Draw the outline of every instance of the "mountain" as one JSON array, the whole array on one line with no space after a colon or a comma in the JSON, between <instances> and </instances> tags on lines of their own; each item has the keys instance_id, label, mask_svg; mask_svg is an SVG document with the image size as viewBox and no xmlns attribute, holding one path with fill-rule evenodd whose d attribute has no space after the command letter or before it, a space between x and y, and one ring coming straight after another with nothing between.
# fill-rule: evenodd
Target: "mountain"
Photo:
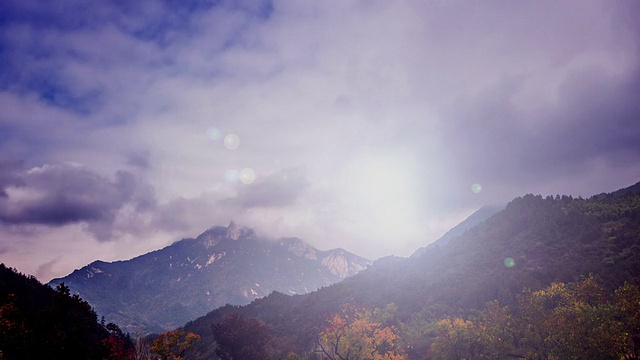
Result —
<instances>
[{"instance_id":1,"label":"mountain","mask_svg":"<svg viewBox=\"0 0 640 360\"><path fill-rule=\"evenodd\" d=\"M554 282L572 282L591 274L611 292L625 282L640 278L640 184L609 194L600 194L587 199L559 196L526 195L513 200L506 207L475 226L448 239L445 246L430 246L409 258L390 257L379 259L365 270L340 282L306 295L290 296L275 292L244 307L222 307L185 325L183 329L200 334L203 339L187 358L213 358L211 324L222 322L231 313L262 321L270 330L274 343L286 352L293 351L300 353L313 349L317 337L331 314L340 312L344 304L383 308L392 302L397 308L396 320L410 359L423 359L433 340L429 331L440 318L451 316L468 316L491 300L498 300L501 305L515 306L516 295L526 288L534 290L542 289Z\"/></svg>"},{"instance_id":2,"label":"mountain","mask_svg":"<svg viewBox=\"0 0 640 360\"><path fill-rule=\"evenodd\" d=\"M131 333L159 332L174 328L225 304L244 305L257 298L263 297L275 290L288 294L303 294L334 283L365 269L371 262L341 249L321 251L296 238L269 240L257 237L252 229L237 226L233 221L228 227L212 227L194 239L184 239L162 249L125 261L110 262L96 261L63 278L55 279L49 283L53 286L63 283L93 306L98 313Z\"/></svg>"},{"instance_id":3,"label":"mountain","mask_svg":"<svg viewBox=\"0 0 640 360\"><path fill-rule=\"evenodd\" d=\"M505 206L500 206L496 205L494 206L484 206L472 214L463 221L449 230L437 240L431 244L420 248L411 255L413 257L419 256L425 252L429 248L435 246L445 246L451 238L462 234L468 230L483 222L487 219L505 208Z\"/></svg>"}]
</instances>

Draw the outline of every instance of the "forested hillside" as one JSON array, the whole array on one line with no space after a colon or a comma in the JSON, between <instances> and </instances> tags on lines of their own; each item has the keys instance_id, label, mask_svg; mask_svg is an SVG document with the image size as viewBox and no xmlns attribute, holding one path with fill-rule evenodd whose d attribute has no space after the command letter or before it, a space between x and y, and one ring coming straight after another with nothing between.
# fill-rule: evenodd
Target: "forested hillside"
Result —
<instances>
[{"instance_id":1,"label":"forested hillside","mask_svg":"<svg viewBox=\"0 0 640 360\"><path fill-rule=\"evenodd\" d=\"M618 288L640 276L640 183L611 194L600 194L587 199L558 196L545 197L530 195L514 199L505 209L464 233L451 239L443 246L431 245L418 255L407 259L390 257L375 262L369 269L341 282L308 295L291 297L276 293L243 307L226 306L185 325L185 330L200 334L203 340L190 356L208 358L214 355L215 344L211 325L221 323L231 314L238 314L248 319L255 318L268 328L269 340L267 344L272 354L294 353L312 359L331 320L348 305L380 312L391 304L393 310L387 316L370 318L372 324L388 325L400 338L403 355L411 359L423 359L433 353L431 346L437 336L437 323L444 318L468 318L494 300L501 306L516 307L524 289L542 290L554 283L580 282L591 273L594 281L610 296Z\"/></svg>"},{"instance_id":2,"label":"forested hillside","mask_svg":"<svg viewBox=\"0 0 640 360\"><path fill-rule=\"evenodd\" d=\"M98 322L97 316L88 303L76 296L71 296L68 287L61 283L55 290L39 282L33 277L28 277L0 264L0 359L127 359L133 356L133 346L128 335L123 334L116 325Z\"/></svg>"}]
</instances>

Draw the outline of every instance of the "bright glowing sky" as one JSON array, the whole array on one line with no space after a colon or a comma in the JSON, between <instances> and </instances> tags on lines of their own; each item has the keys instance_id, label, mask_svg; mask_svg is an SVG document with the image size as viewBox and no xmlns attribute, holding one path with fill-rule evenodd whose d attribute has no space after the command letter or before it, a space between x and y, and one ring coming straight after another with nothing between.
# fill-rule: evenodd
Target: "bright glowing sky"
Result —
<instances>
[{"instance_id":1,"label":"bright glowing sky","mask_svg":"<svg viewBox=\"0 0 640 360\"><path fill-rule=\"evenodd\" d=\"M338 246L372 259L391 254L405 256L434 240L482 205L505 202L525 193L591 195L628 186L640 180L640 2L636 0L570 1L344 1L158 1L74 0L3 0L0 4L0 261L46 281L96 260L127 259L232 220L252 227L265 236L297 236L324 250Z\"/></svg>"}]
</instances>

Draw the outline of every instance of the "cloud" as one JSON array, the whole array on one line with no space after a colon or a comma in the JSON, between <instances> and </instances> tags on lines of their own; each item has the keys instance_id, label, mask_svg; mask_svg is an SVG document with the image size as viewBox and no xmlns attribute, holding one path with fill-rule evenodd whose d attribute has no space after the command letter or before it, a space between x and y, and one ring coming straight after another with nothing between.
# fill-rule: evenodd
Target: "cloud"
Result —
<instances>
[{"instance_id":1,"label":"cloud","mask_svg":"<svg viewBox=\"0 0 640 360\"><path fill-rule=\"evenodd\" d=\"M9 186L14 186L22 184L20 177L17 173L18 170L22 169L23 165L23 162L18 160L7 158L0 157L0 198L6 198L8 195L5 189Z\"/></svg>"},{"instance_id":2,"label":"cloud","mask_svg":"<svg viewBox=\"0 0 640 360\"><path fill-rule=\"evenodd\" d=\"M260 178L255 182L241 187L235 197L221 201L225 205L237 206L243 209L260 208L274 208L290 206L295 204L297 201L309 187L309 183L305 178L301 169L287 169L264 178Z\"/></svg>"},{"instance_id":3,"label":"cloud","mask_svg":"<svg viewBox=\"0 0 640 360\"><path fill-rule=\"evenodd\" d=\"M53 278L55 274L53 271L53 269L58 261L59 263L59 258L57 258L43 263L38 266L35 273L36 278L43 279L49 279Z\"/></svg>"},{"instance_id":4,"label":"cloud","mask_svg":"<svg viewBox=\"0 0 640 360\"><path fill-rule=\"evenodd\" d=\"M522 188L534 188L548 179L584 173L595 159L600 159L617 166L637 166L640 153L640 145L636 140L640 135L640 130L635 124L640 115L636 94L640 91L640 69L632 69L623 76L608 76L599 68L589 68L567 77L559 90L557 104L552 105L538 104L536 111L523 111L514 105L514 97L523 87L522 79L511 79L487 89L484 93L466 101L451 113L450 121L444 131L443 145L449 147L453 166L461 181L471 182L475 179L503 188L516 183ZM507 196L517 195L510 191Z\"/></svg>"},{"instance_id":5,"label":"cloud","mask_svg":"<svg viewBox=\"0 0 640 360\"><path fill-rule=\"evenodd\" d=\"M143 211L155 207L153 192L130 173L122 171L115 174L115 179L105 178L84 166L69 164L59 164L57 165L46 165L14 173L13 177L21 181L16 185L7 184L3 189L6 196L0 200L0 222L9 225L39 225L60 226L73 223L104 224L112 226L117 213L126 204L133 204L136 209ZM102 239L109 239L108 232L94 232Z\"/></svg>"}]
</instances>

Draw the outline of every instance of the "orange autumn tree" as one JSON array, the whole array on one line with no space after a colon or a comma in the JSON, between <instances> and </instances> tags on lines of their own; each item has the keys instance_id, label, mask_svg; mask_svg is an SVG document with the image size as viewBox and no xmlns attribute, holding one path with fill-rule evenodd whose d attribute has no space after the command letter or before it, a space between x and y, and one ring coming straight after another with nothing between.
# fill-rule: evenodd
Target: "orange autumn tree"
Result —
<instances>
[{"instance_id":1,"label":"orange autumn tree","mask_svg":"<svg viewBox=\"0 0 640 360\"><path fill-rule=\"evenodd\" d=\"M194 343L200 340L200 336L191 332L185 335L184 330L180 329L169 331L159 335L157 339L152 344L151 348L154 353L160 356L162 360L182 360L182 356L186 351L192 347Z\"/></svg>"},{"instance_id":2,"label":"orange autumn tree","mask_svg":"<svg viewBox=\"0 0 640 360\"><path fill-rule=\"evenodd\" d=\"M399 338L396 327L386 325L384 321L395 307L391 304L385 313L377 309L357 308L346 304L340 313L333 314L328 321L328 325L319 335L317 341L317 350L331 360L405 360L406 356L402 352L399 345Z\"/></svg>"}]
</instances>

